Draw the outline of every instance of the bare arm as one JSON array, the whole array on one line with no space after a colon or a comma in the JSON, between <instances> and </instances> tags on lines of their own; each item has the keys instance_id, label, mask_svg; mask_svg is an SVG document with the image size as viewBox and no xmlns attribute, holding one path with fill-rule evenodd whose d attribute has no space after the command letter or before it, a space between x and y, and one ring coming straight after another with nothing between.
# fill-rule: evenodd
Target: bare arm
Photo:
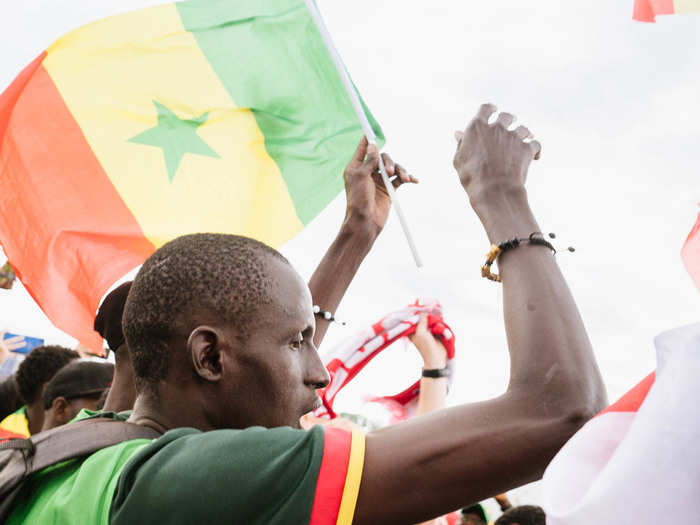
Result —
<instances>
[{"instance_id":1,"label":"bare arm","mask_svg":"<svg viewBox=\"0 0 700 525\"><path fill-rule=\"evenodd\" d=\"M347 203L345 219L338 234L309 281L309 286L314 303L324 310L334 313L361 264L386 222L390 210L391 202L377 171L378 167L378 152L375 146L368 146L367 141L363 138L345 171L344 176ZM389 176L396 176L393 186L397 187L404 182L418 182L399 165L394 163L386 153L382 157ZM314 339L315 346L319 347L330 323L317 315Z\"/></svg>"},{"instance_id":2,"label":"bare arm","mask_svg":"<svg viewBox=\"0 0 700 525\"><path fill-rule=\"evenodd\" d=\"M422 315L415 333L409 337L411 341L420 353L424 363L423 369L441 369L447 366L447 352L443 344L427 329L427 315ZM421 416L445 408L448 386L448 379L444 377L435 378L421 377L416 416ZM436 525L443 520L433 519L417 525Z\"/></svg>"},{"instance_id":3,"label":"bare arm","mask_svg":"<svg viewBox=\"0 0 700 525\"><path fill-rule=\"evenodd\" d=\"M439 515L539 478L548 462L572 434L605 404L605 393L585 329L573 299L553 256L546 247L524 245L505 254L499 261L504 290L505 323L511 361L511 378L507 391L496 399L442 410L368 435L364 468L354 523L414 523ZM495 243L517 236L524 237L539 229L528 203L524 183L530 161L539 155L539 144L522 142L530 133L524 128L508 132L512 117L502 113L497 123L489 126L488 119L496 108L486 104L462 134L454 162L462 184L491 241Z\"/></svg>"},{"instance_id":4,"label":"bare arm","mask_svg":"<svg viewBox=\"0 0 700 525\"><path fill-rule=\"evenodd\" d=\"M418 350L424 362L423 369L441 369L447 366L447 352L443 344L427 329L427 316L423 315L420 320L415 333L409 338ZM421 377L416 416L423 415L444 408L447 395L448 385L448 377L433 378Z\"/></svg>"}]
</instances>

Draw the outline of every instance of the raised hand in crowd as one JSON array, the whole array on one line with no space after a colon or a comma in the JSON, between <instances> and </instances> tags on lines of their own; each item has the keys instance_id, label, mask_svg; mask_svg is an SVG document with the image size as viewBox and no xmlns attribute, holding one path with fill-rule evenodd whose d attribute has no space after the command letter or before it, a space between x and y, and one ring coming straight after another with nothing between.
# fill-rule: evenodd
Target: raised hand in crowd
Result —
<instances>
[{"instance_id":1,"label":"raised hand in crowd","mask_svg":"<svg viewBox=\"0 0 700 525\"><path fill-rule=\"evenodd\" d=\"M408 337L418 350L424 362L423 370L446 371L447 363L447 352L440 340L431 333L428 327L428 320L426 315L422 315L416 328L415 333ZM435 377L426 377L422 375L420 383L420 390L416 415L422 415L445 407L448 387L448 375L442 375Z\"/></svg>"},{"instance_id":2,"label":"raised hand in crowd","mask_svg":"<svg viewBox=\"0 0 700 525\"><path fill-rule=\"evenodd\" d=\"M367 139L363 137L358 146L344 173L346 200L346 213L338 234L310 279L309 284L314 304L320 307L321 315L317 315L314 343L319 346L328 328L329 320L324 317L322 312L334 313L359 267L386 223L391 207L391 201L379 173L379 155L376 145L368 144ZM418 179L408 174L403 167L395 163L388 154L382 153L382 160L395 189L404 183L417 183Z\"/></svg>"},{"instance_id":3,"label":"raised hand in crowd","mask_svg":"<svg viewBox=\"0 0 700 525\"><path fill-rule=\"evenodd\" d=\"M523 243L497 259L502 276L506 330L511 360L510 381L506 393L495 399L451 408L387 428L367 435L365 463L354 523L416 522L436 516L539 478L550 459L584 422L605 405L605 392L582 320L554 257L546 246ZM503 112L490 124L489 119L497 111L493 105L485 104L463 132L457 133L458 147L453 161L461 182L492 244L540 231L529 205L524 185L530 161L540 156L541 148L525 127L508 130L515 117Z\"/></svg>"},{"instance_id":4,"label":"raised hand in crowd","mask_svg":"<svg viewBox=\"0 0 700 525\"><path fill-rule=\"evenodd\" d=\"M7 331L0 331L0 362L11 356L11 352L22 348L27 345L24 336L20 335L16 335L11 337L5 338Z\"/></svg>"},{"instance_id":5,"label":"raised hand in crowd","mask_svg":"<svg viewBox=\"0 0 700 525\"><path fill-rule=\"evenodd\" d=\"M18 350L26 346L26 342L24 336L18 335L6 338L5 339L6 331L0 331L0 380L10 376L15 372L21 361L21 356L12 353L13 351Z\"/></svg>"}]
</instances>

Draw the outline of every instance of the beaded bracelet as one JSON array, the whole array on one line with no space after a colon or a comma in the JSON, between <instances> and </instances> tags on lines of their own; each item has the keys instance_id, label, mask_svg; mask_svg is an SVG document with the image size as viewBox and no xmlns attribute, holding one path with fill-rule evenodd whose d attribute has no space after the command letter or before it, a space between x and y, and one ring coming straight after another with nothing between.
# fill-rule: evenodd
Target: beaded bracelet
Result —
<instances>
[{"instance_id":1,"label":"beaded bracelet","mask_svg":"<svg viewBox=\"0 0 700 525\"><path fill-rule=\"evenodd\" d=\"M319 305L313 305L313 312L315 316L318 316L329 322L336 322L341 325L345 325L347 323L338 321L330 311L326 311L321 309Z\"/></svg>"},{"instance_id":2,"label":"beaded bracelet","mask_svg":"<svg viewBox=\"0 0 700 525\"><path fill-rule=\"evenodd\" d=\"M500 255L509 250L519 247L521 243L527 243L535 245L544 246L548 248L556 255L556 250L552 244L546 240L541 232L533 232L526 238L520 238L516 237L502 242L497 245L493 244L488 252L486 262L481 267L481 276L492 281L501 282L501 276L491 272L491 266L497 260ZM568 247L568 251L573 252L576 250L572 247ZM552 239L556 237L552 232L548 235Z\"/></svg>"}]
</instances>

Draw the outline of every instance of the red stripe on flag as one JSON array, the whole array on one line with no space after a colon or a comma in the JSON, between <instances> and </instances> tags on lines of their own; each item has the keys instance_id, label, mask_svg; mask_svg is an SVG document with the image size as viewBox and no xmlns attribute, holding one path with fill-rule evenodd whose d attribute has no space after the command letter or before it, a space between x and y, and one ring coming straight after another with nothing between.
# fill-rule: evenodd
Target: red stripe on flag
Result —
<instances>
[{"instance_id":1,"label":"red stripe on flag","mask_svg":"<svg viewBox=\"0 0 700 525\"><path fill-rule=\"evenodd\" d=\"M696 222L689 234L681 251L681 257L688 272L698 288L700 289L700 213Z\"/></svg>"},{"instance_id":2,"label":"red stripe on flag","mask_svg":"<svg viewBox=\"0 0 700 525\"><path fill-rule=\"evenodd\" d=\"M655 22L655 16L658 15L674 14L674 7L673 0L635 0L633 15L633 19L644 22Z\"/></svg>"},{"instance_id":3,"label":"red stripe on flag","mask_svg":"<svg viewBox=\"0 0 700 525\"><path fill-rule=\"evenodd\" d=\"M36 60L0 97L0 124L4 123L4 132L0 137L0 229L0 238L5 252L26 288L54 324L92 348L101 349L102 341L92 328L96 310L103 295L118 278L144 261L155 249L145 237L139 225L110 181L45 69Z\"/></svg>"},{"instance_id":4,"label":"red stripe on flag","mask_svg":"<svg viewBox=\"0 0 700 525\"><path fill-rule=\"evenodd\" d=\"M12 83L0 96L0 139L4 136L5 132L10 120L11 115L18 98L36 70L40 67L42 62L46 55L45 51L25 67Z\"/></svg>"},{"instance_id":5,"label":"red stripe on flag","mask_svg":"<svg viewBox=\"0 0 700 525\"><path fill-rule=\"evenodd\" d=\"M636 412L644 401L655 380L655 372L652 372L624 395L617 401L608 407L599 414L600 415L610 412Z\"/></svg>"},{"instance_id":6,"label":"red stripe on flag","mask_svg":"<svg viewBox=\"0 0 700 525\"><path fill-rule=\"evenodd\" d=\"M331 525L336 523L342 497L345 486L352 440L351 433L341 429L325 427L324 432L324 443L323 456L316 487L316 491L309 525Z\"/></svg>"}]
</instances>

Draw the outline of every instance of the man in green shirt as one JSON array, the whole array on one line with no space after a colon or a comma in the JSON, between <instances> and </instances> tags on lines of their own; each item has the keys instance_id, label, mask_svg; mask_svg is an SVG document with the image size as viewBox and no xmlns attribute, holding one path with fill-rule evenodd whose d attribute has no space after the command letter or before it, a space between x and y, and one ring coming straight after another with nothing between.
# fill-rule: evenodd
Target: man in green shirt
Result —
<instances>
[{"instance_id":1,"label":"man in green shirt","mask_svg":"<svg viewBox=\"0 0 700 525\"><path fill-rule=\"evenodd\" d=\"M583 324L564 280L548 247L525 241L499 258L512 377L507 392L495 399L436 412L366 435L328 427L299 431L299 417L318 406L317 390L329 381L315 348L328 325L314 318L314 303L333 312L356 270L385 222L390 202L376 182L378 152L363 141L346 171L348 210L342 229L307 286L280 253L248 238L203 233L179 238L157 250L141 268L129 292L122 325L133 362L138 395L130 421L165 433L158 440L133 440L99 451L77 465L69 462L37 475L12 514L10 522L110 523L414 523L435 517L538 478L553 455L576 430L605 404L605 393ZM471 203L493 244L540 231L527 201L524 184L530 162L539 156L540 147L525 127L509 130L513 116L503 112L490 124L495 107L485 104L464 132L459 132L454 164Z\"/></svg>"}]
</instances>

